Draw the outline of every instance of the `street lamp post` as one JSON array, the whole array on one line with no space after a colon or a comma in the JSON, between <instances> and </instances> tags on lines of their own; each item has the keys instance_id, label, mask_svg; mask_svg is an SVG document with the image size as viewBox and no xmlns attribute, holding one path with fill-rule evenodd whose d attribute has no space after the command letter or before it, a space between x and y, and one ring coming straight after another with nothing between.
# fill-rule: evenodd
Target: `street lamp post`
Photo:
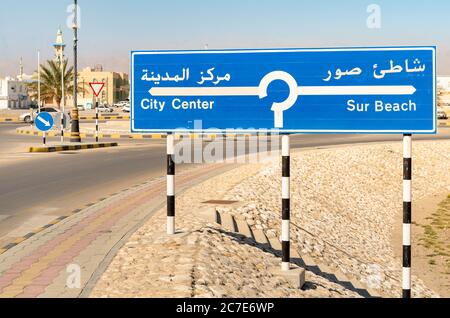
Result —
<instances>
[{"instance_id":1,"label":"street lamp post","mask_svg":"<svg viewBox=\"0 0 450 318\"><path fill-rule=\"evenodd\" d=\"M55 50L56 54L56 60L59 64L61 75L60 80L61 78L61 98L60 102L61 110L61 118L60 122L61 126L60 128L61 134L61 143L65 142L64 141L64 120L65 104L64 73L65 69L64 64L64 51L65 45L63 41L63 37L61 29L59 29L57 35L56 42L54 45Z\"/></svg>"},{"instance_id":2,"label":"street lamp post","mask_svg":"<svg viewBox=\"0 0 450 318\"><path fill-rule=\"evenodd\" d=\"M73 107L72 112L71 137L70 142L81 142L81 139L79 127L79 115L77 102L78 86L77 48L78 42L78 9L77 0L74 0L74 21L72 27L74 35L73 45L74 53L74 74L73 97Z\"/></svg>"},{"instance_id":3,"label":"street lamp post","mask_svg":"<svg viewBox=\"0 0 450 318\"><path fill-rule=\"evenodd\" d=\"M65 105L65 89L64 84L65 86L64 79L64 70L65 72L64 65L64 55L62 50L61 53L60 58L61 78L61 119L60 123L61 127L60 126L61 136L61 143L64 143L64 123Z\"/></svg>"}]
</instances>

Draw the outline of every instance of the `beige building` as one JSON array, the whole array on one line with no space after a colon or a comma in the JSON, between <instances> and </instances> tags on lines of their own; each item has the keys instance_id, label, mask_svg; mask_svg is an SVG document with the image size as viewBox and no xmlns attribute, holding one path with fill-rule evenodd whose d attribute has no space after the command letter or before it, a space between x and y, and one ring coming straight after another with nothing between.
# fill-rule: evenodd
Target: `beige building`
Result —
<instances>
[{"instance_id":1,"label":"beige building","mask_svg":"<svg viewBox=\"0 0 450 318\"><path fill-rule=\"evenodd\" d=\"M438 100L438 106L450 106L450 76L439 76L437 79Z\"/></svg>"},{"instance_id":2,"label":"beige building","mask_svg":"<svg viewBox=\"0 0 450 318\"><path fill-rule=\"evenodd\" d=\"M444 110L450 117L450 76L438 76L437 79L437 104L438 108Z\"/></svg>"},{"instance_id":3,"label":"beige building","mask_svg":"<svg viewBox=\"0 0 450 318\"><path fill-rule=\"evenodd\" d=\"M79 86L83 87L83 91L79 91L78 96L78 105L86 106L86 104L93 104L94 100L94 95L89 85L92 82L102 82L106 84L99 96L100 103L111 105L129 98L129 83L128 74L119 72L112 72L104 71L101 66L97 66L94 68L86 68L78 73L78 80ZM69 107L73 105L73 101L70 96L70 100L66 100Z\"/></svg>"}]
</instances>

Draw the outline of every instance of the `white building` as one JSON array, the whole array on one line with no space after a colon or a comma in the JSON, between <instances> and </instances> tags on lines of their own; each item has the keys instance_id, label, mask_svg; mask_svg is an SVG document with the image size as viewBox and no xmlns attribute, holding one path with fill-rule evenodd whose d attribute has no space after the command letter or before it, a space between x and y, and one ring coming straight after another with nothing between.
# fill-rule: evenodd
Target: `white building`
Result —
<instances>
[{"instance_id":1,"label":"white building","mask_svg":"<svg viewBox=\"0 0 450 318\"><path fill-rule=\"evenodd\" d=\"M19 81L8 77L6 78L0 78L0 109L8 109L6 108L15 109L19 109L28 108L30 102L28 94L28 89L25 82Z\"/></svg>"}]
</instances>

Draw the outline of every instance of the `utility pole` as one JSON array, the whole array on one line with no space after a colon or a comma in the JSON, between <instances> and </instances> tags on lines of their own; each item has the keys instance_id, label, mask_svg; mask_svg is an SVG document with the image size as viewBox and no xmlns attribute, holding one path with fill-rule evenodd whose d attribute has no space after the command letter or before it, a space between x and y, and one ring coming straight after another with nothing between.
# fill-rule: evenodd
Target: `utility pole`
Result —
<instances>
[{"instance_id":1,"label":"utility pole","mask_svg":"<svg viewBox=\"0 0 450 318\"><path fill-rule=\"evenodd\" d=\"M40 113L41 109L41 87L40 70L40 50L38 50L38 113Z\"/></svg>"},{"instance_id":2,"label":"utility pole","mask_svg":"<svg viewBox=\"0 0 450 318\"><path fill-rule=\"evenodd\" d=\"M72 27L74 35L73 45L74 53L74 74L73 97L73 107L72 112L71 137L70 142L81 142L80 132L79 125L79 115L77 102L78 88L78 73L77 56L78 34L78 9L77 0L74 0L74 21Z\"/></svg>"},{"instance_id":3,"label":"utility pole","mask_svg":"<svg viewBox=\"0 0 450 318\"><path fill-rule=\"evenodd\" d=\"M62 50L61 52L60 60L61 76L61 120L60 125L61 125L60 129L61 133L61 143L64 143L64 125L65 105L65 86L64 88L65 82L64 75L65 71L64 62L64 55Z\"/></svg>"}]
</instances>

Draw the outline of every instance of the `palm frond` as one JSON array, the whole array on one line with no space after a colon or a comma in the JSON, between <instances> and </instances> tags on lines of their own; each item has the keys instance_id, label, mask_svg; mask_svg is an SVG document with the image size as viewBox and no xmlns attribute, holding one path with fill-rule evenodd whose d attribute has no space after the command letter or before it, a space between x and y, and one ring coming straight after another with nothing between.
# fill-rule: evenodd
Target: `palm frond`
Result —
<instances>
[{"instance_id":1,"label":"palm frond","mask_svg":"<svg viewBox=\"0 0 450 318\"><path fill-rule=\"evenodd\" d=\"M62 98L61 79L61 66L59 62L53 60L49 60L45 63L40 65L41 71L41 98L54 100L59 107ZM66 96L73 96L73 87L74 71L73 66L68 67L68 61L66 58L63 62L63 68L62 72L64 79L64 88ZM29 87L32 95L37 95L37 83L31 83ZM84 87L78 83L78 92L85 92ZM35 72L33 78L37 80L37 72Z\"/></svg>"}]
</instances>

